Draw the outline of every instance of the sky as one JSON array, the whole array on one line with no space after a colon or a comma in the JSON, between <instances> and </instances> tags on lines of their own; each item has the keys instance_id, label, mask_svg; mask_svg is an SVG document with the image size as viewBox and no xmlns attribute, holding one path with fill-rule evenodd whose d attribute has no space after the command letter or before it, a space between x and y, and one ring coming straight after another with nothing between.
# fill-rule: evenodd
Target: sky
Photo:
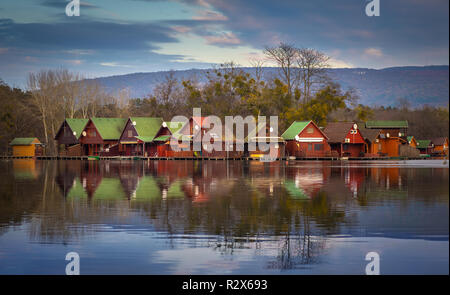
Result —
<instances>
[{"instance_id":1,"label":"sky","mask_svg":"<svg viewBox=\"0 0 450 295\"><path fill-rule=\"evenodd\" d=\"M90 78L140 72L147 72L196 68L208 68L215 64L232 61L244 66L251 66L250 60L263 58L264 47L275 46L281 42L320 50L331 57L330 66L335 67L364 67L377 69L398 66L449 65L449 0L380 0L380 15L370 17L364 12L369 0L170 0L81 0L80 16L67 16L65 11L69 0L0 0L0 78L12 86L24 87L28 73L50 68L66 68Z\"/></svg>"}]
</instances>

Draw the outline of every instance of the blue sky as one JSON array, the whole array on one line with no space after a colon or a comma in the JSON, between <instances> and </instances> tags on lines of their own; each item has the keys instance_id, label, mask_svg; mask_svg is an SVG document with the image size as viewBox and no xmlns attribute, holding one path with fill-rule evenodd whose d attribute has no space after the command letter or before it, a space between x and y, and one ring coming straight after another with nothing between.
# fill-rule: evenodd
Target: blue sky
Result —
<instances>
[{"instance_id":1,"label":"blue sky","mask_svg":"<svg viewBox=\"0 0 450 295\"><path fill-rule=\"evenodd\" d=\"M264 47L276 45L281 41L301 47L312 47L320 50L332 57L331 66L336 67L362 67L379 68L412 65L449 65L449 0L380 0L380 17L368 17L365 13L366 0L203 0L91 0L81 1L80 16L69 17L64 13L68 0L2 0L0 4L0 78L14 86L24 86L27 73L43 69L63 67L91 77L175 69L206 68L213 64L231 60L248 67L250 59L261 57Z\"/></svg>"}]
</instances>

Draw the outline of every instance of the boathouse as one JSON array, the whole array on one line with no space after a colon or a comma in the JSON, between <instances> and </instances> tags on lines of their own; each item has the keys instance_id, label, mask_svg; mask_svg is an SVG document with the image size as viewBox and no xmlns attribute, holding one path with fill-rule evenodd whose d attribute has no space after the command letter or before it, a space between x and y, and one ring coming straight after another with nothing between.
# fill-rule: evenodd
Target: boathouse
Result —
<instances>
[{"instance_id":1,"label":"boathouse","mask_svg":"<svg viewBox=\"0 0 450 295\"><path fill-rule=\"evenodd\" d=\"M417 148L417 142L414 136L407 136L407 141L409 145L410 146L414 148Z\"/></svg>"},{"instance_id":2,"label":"boathouse","mask_svg":"<svg viewBox=\"0 0 450 295\"><path fill-rule=\"evenodd\" d=\"M272 159L277 159L285 157L285 147L286 141L282 137L278 136L274 136L273 132L274 132L273 128L269 126L266 122L258 122L254 129L249 131L248 135L245 139L245 150L244 154L251 158L260 158L260 159L264 157Z\"/></svg>"},{"instance_id":3,"label":"boathouse","mask_svg":"<svg viewBox=\"0 0 450 295\"><path fill-rule=\"evenodd\" d=\"M127 121L122 133L120 136L119 154L123 156L145 156L152 157L156 156L157 152L156 144L152 142L163 123L163 118L145 117L130 117Z\"/></svg>"},{"instance_id":4,"label":"boathouse","mask_svg":"<svg viewBox=\"0 0 450 295\"><path fill-rule=\"evenodd\" d=\"M91 118L86 125L79 140L81 145L83 155L92 156L119 156L119 141L127 121L127 119L119 118Z\"/></svg>"},{"instance_id":5,"label":"boathouse","mask_svg":"<svg viewBox=\"0 0 450 295\"><path fill-rule=\"evenodd\" d=\"M173 135L176 135L179 130L183 127L184 123L182 122L163 122L156 134L153 140L153 143L156 147L156 156L161 157L173 157L173 152L171 146L171 140Z\"/></svg>"},{"instance_id":6,"label":"boathouse","mask_svg":"<svg viewBox=\"0 0 450 295\"><path fill-rule=\"evenodd\" d=\"M372 144L369 153L376 154L379 156L396 157L400 156L400 146L403 144L407 144L407 137L408 121L368 121L364 124L366 129L378 130L380 132L375 140L376 144Z\"/></svg>"},{"instance_id":7,"label":"boathouse","mask_svg":"<svg viewBox=\"0 0 450 295\"><path fill-rule=\"evenodd\" d=\"M71 156L82 156L82 151L81 146L79 140L83 131L89 120L89 119L70 118L66 118L61 125L54 139L57 141L58 147L58 155Z\"/></svg>"},{"instance_id":8,"label":"boathouse","mask_svg":"<svg viewBox=\"0 0 450 295\"><path fill-rule=\"evenodd\" d=\"M446 137L438 137L440 138L435 138L431 140L431 143L433 147L433 152L432 150L433 155L438 156L448 156L449 154L449 139Z\"/></svg>"},{"instance_id":9,"label":"boathouse","mask_svg":"<svg viewBox=\"0 0 450 295\"><path fill-rule=\"evenodd\" d=\"M29 138L23 138L17 137L19 138L14 138L9 144L12 148L12 155L15 157L28 157L41 156L43 153L43 145L38 139L33 137Z\"/></svg>"},{"instance_id":10,"label":"boathouse","mask_svg":"<svg viewBox=\"0 0 450 295\"><path fill-rule=\"evenodd\" d=\"M329 138L328 142L330 145L332 152L342 157L364 157L366 150L366 143L359 129L357 124L353 122L331 122L325 127L324 132Z\"/></svg>"},{"instance_id":11,"label":"boathouse","mask_svg":"<svg viewBox=\"0 0 450 295\"><path fill-rule=\"evenodd\" d=\"M419 149L420 153L420 154L425 155L431 155L433 150L433 146L432 145L431 140L416 140L417 144L417 149Z\"/></svg>"},{"instance_id":12,"label":"boathouse","mask_svg":"<svg viewBox=\"0 0 450 295\"><path fill-rule=\"evenodd\" d=\"M291 125L281 136L286 142L286 156L305 157L331 157L331 149L328 143L328 136L312 121L294 121Z\"/></svg>"}]
</instances>

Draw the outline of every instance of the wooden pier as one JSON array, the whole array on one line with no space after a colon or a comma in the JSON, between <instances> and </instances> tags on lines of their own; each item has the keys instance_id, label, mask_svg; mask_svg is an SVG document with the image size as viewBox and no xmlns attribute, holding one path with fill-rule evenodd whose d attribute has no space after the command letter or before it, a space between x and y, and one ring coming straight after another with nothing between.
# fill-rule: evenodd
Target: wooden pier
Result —
<instances>
[{"instance_id":1,"label":"wooden pier","mask_svg":"<svg viewBox=\"0 0 450 295\"><path fill-rule=\"evenodd\" d=\"M103 157L97 156L24 156L8 156L2 155L0 159L25 159L48 160L102 160L100 161L108 160L128 161L137 160L182 160L205 161L239 161L243 160L248 161L265 161L260 158L250 157L173 157L154 157L132 156L107 156ZM338 157L284 157L275 159L275 161L341 161L362 161L385 160L419 160L442 159L448 159L443 157L436 158L430 157L432 158L417 157L413 158L401 157L394 157L396 158L388 157L346 157L344 158Z\"/></svg>"}]
</instances>

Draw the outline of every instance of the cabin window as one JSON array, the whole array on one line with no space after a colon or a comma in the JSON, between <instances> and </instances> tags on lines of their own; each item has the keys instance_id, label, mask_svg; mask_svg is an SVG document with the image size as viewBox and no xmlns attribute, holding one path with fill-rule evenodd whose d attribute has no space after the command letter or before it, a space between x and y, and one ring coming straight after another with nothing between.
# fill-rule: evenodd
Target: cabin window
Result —
<instances>
[{"instance_id":1,"label":"cabin window","mask_svg":"<svg viewBox=\"0 0 450 295\"><path fill-rule=\"evenodd\" d=\"M128 137L133 137L133 133L132 130L128 130Z\"/></svg>"},{"instance_id":2,"label":"cabin window","mask_svg":"<svg viewBox=\"0 0 450 295\"><path fill-rule=\"evenodd\" d=\"M381 144L378 144L378 150L380 153L382 149Z\"/></svg>"},{"instance_id":3,"label":"cabin window","mask_svg":"<svg viewBox=\"0 0 450 295\"><path fill-rule=\"evenodd\" d=\"M316 152L317 151L322 151L323 149L323 144L315 144L314 148Z\"/></svg>"},{"instance_id":4,"label":"cabin window","mask_svg":"<svg viewBox=\"0 0 450 295\"><path fill-rule=\"evenodd\" d=\"M346 151L348 151L348 146L349 148L348 144L344 144L343 146L343 150Z\"/></svg>"},{"instance_id":5,"label":"cabin window","mask_svg":"<svg viewBox=\"0 0 450 295\"><path fill-rule=\"evenodd\" d=\"M95 130L91 130L90 135L92 137L96 137L96 131Z\"/></svg>"},{"instance_id":6,"label":"cabin window","mask_svg":"<svg viewBox=\"0 0 450 295\"><path fill-rule=\"evenodd\" d=\"M314 131L312 127L310 127L307 129L307 133L309 134L312 134Z\"/></svg>"},{"instance_id":7,"label":"cabin window","mask_svg":"<svg viewBox=\"0 0 450 295\"><path fill-rule=\"evenodd\" d=\"M312 144L310 144L312 143L308 144L308 151L312 151Z\"/></svg>"}]
</instances>

